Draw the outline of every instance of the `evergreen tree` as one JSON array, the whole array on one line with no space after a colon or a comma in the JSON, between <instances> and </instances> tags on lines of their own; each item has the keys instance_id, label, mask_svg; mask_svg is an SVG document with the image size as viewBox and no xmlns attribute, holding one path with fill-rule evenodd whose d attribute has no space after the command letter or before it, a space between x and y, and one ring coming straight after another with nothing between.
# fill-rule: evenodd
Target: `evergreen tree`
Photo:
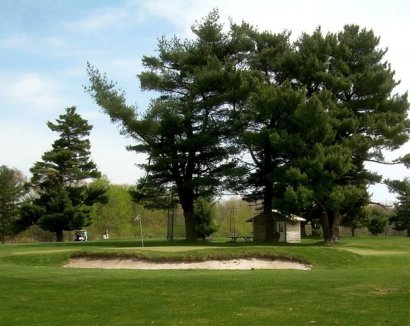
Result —
<instances>
[{"instance_id":1,"label":"evergreen tree","mask_svg":"<svg viewBox=\"0 0 410 326\"><path fill-rule=\"evenodd\" d=\"M398 201L395 205L395 214L390 218L390 222L393 223L393 228L400 231L405 230L407 231L407 237L410 237L410 181L407 177L403 180L387 180L385 181L388 186L390 191L398 194Z\"/></svg>"},{"instance_id":2,"label":"evergreen tree","mask_svg":"<svg viewBox=\"0 0 410 326\"><path fill-rule=\"evenodd\" d=\"M388 223L388 217L379 210L377 210L372 212L367 228L371 234L376 236L384 232L385 228Z\"/></svg>"},{"instance_id":3,"label":"evergreen tree","mask_svg":"<svg viewBox=\"0 0 410 326\"><path fill-rule=\"evenodd\" d=\"M95 164L90 158L90 143L88 139L92 126L77 113L75 107L66 108L65 114L59 116L55 123L50 122L46 123L52 131L59 133L59 137L53 144L51 150L44 153L41 161L35 163L31 170L32 174L31 183L37 194L31 201L26 203L22 209L22 223L28 226L32 223L36 223L45 230L55 232L57 241L63 241L63 231L76 229L89 225L91 220L90 213L90 208L95 202L106 201L105 188L92 185L87 185L86 181L90 179L99 178L100 174Z\"/></svg>"},{"instance_id":4,"label":"evergreen tree","mask_svg":"<svg viewBox=\"0 0 410 326\"><path fill-rule=\"evenodd\" d=\"M368 171L363 164L367 161L373 161L384 163L383 150L395 150L407 141L410 123L407 117L408 102L406 94L400 96L392 93L397 83L389 64L383 60L386 50L378 48L380 39L372 32L355 25L347 25L342 32L322 36L319 29L312 36L304 35L297 44L298 50L297 55L298 61L296 78L306 87L308 97L328 91L334 104L326 108L334 134L332 142L323 149L330 149L330 161L323 166L322 173L328 182L318 181L317 173L309 175L310 183L315 195L314 200L321 212L325 241L339 241L338 227L343 221L343 211L358 205L366 205L368 200L367 185L380 181L380 177ZM324 192L323 183L328 185Z\"/></svg>"},{"instance_id":5,"label":"evergreen tree","mask_svg":"<svg viewBox=\"0 0 410 326\"><path fill-rule=\"evenodd\" d=\"M21 172L17 170L8 168L7 166L2 165L0 168L0 242L4 244L6 236L13 234L13 225L19 214L18 213L19 207L26 192L24 185L25 183L25 179Z\"/></svg>"},{"instance_id":6,"label":"evergreen tree","mask_svg":"<svg viewBox=\"0 0 410 326\"><path fill-rule=\"evenodd\" d=\"M248 40L248 47L242 47L248 53L241 64L246 66L252 73L247 76L254 79L252 90L248 103L240 112L241 129L239 139L252 160L246 183L245 199L249 201L261 201L265 220L266 229L265 240L271 242L274 238L275 228L274 217L272 213L273 200L275 196L275 190L281 182L283 166L288 160L279 149L280 145L271 140L274 133L283 142L289 141L287 123L291 121L297 107L303 100L303 94L293 91L281 76L281 67L290 50L289 37L288 33L274 34L266 32L260 33L245 24L233 26L234 38L246 44L243 40Z\"/></svg>"},{"instance_id":7,"label":"evergreen tree","mask_svg":"<svg viewBox=\"0 0 410 326\"><path fill-rule=\"evenodd\" d=\"M268 175L273 188L264 187L264 194L273 193L273 205L282 210L296 211L301 209L311 200L321 217L325 241L339 241L338 228L347 212L355 207L367 205L368 200L367 185L381 180L379 176L365 169L364 162L371 161L385 163L381 150L394 150L407 141L410 124L406 116L408 106L407 95L391 95L395 86L394 73L383 59L386 51L378 48L379 40L372 32L353 25L346 26L342 32L323 36L319 28L312 35L304 34L291 47L272 42L258 42L259 38L269 39L265 32L253 38L256 44L250 65L263 74L262 84L251 97L250 108L255 117L250 120L251 140L255 142L253 149L258 151L250 154L254 159L259 157L254 178L260 185ZM264 125L260 123L259 117L265 117ZM292 103L290 99L297 99L297 93L300 99ZM259 129L253 126L257 121ZM279 58L274 56L281 51ZM397 161L404 162L406 157ZM264 49L258 49L260 43Z\"/></svg>"},{"instance_id":8,"label":"evergreen tree","mask_svg":"<svg viewBox=\"0 0 410 326\"><path fill-rule=\"evenodd\" d=\"M176 192L184 213L186 234L187 240L193 241L197 239L194 212L194 202L200 196L211 196L218 191L223 181L232 173L234 165L231 159L236 147L231 146L230 112L245 95L240 74L236 72L234 55L236 52L229 36L224 33L222 26L218 22L218 13L214 11L200 23L193 26L192 30L196 37L193 41L182 41L175 37L170 40L163 38L158 43L158 56L143 57L143 64L146 70L139 75L142 90L153 90L160 93L160 97L152 101L150 106L143 116L138 116L135 107L126 106L125 95L95 69L89 66L90 86L89 91L96 101L110 117L114 121L119 121L123 127L123 132L135 138L138 144L128 149L148 154L148 163L141 165L147 173L144 183L148 189L162 189L161 192Z\"/></svg>"},{"instance_id":9,"label":"evergreen tree","mask_svg":"<svg viewBox=\"0 0 410 326\"><path fill-rule=\"evenodd\" d=\"M200 198L195 202L194 211L195 218L196 224L196 231L197 237L204 240L212 234L217 232L217 226L215 222L213 211L213 204L206 198Z\"/></svg>"}]
</instances>

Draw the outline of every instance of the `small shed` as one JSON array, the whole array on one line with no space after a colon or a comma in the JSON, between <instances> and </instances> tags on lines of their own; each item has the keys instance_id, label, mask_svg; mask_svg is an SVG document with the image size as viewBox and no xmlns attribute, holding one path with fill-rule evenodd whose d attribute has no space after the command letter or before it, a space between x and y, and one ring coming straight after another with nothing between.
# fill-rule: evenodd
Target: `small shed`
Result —
<instances>
[{"instance_id":1,"label":"small shed","mask_svg":"<svg viewBox=\"0 0 410 326\"><path fill-rule=\"evenodd\" d=\"M277 225L277 229L280 234L279 242L283 242L292 243L297 243L301 241L301 222L307 221L303 218L292 214L287 216L282 220L276 220Z\"/></svg>"},{"instance_id":2,"label":"small shed","mask_svg":"<svg viewBox=\"0 0 410 326\"><path fill-rule=\"evenodd\" d=\"M266 231L266 223L264 214L261 213L253 217L246 220L246 222L250 222L252 223L252 227L253 241L265 241Z\"/></svg>"},{"instance_id":3,"label":"small shed","mask_svg":"<svg viewBox=\"0 0 410 326\"><path fill-rule=\"evenodd\" d=\"M279 211L273 210L275 214L276 229L280 236L278 241L281 242L293 243L297 243L301 241L301 222L306 221L304 218L292 214L285 216L281 215ZM266 229L266 224L265 215L261 213L245 221L253 223L253 241L265 241Z\"/></svg>"}]
</instances>

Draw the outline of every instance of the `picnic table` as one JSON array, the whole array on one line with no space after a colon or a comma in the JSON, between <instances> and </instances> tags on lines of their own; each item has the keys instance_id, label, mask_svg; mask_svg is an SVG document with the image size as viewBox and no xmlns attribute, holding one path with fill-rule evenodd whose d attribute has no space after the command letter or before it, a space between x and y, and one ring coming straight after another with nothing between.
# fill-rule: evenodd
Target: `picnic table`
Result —
<instances>
[{"instance_id":1,"label":"picnic table","mask_svg":"<svg viewBox=\"0 0 410 326\"><path fill-rule=\"evenodd\" d=\"M252 241L253 237L251 236L244 236L232 235L229 237L231 240L231 242L235 242L239 239L243 239L246 241L244 242Z\"/></svg>"}]
</instances>

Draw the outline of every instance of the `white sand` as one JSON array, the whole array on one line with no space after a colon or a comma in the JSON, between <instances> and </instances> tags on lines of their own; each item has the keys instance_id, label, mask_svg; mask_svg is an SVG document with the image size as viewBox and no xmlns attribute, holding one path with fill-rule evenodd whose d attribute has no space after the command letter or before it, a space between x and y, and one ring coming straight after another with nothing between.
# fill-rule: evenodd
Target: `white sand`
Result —
<instances>
[{"instance_id":1,"label":"white sand","mask_svg":"<svg viewBox=\"0 0 410 326\"><path fill-rule=\"evenodd\" d=\"M286 269L311 270L310 266L301 263L278 260L258 259L254 258L248 259L218 260L212 260L200 262L151 262L132 259L98 259L74 258L69 261L64 267L77 268L92 268L115 269L131 269L154 270L192 269L204 269L227 270L241 270L264 269Z\"/></svg>"}]
</instances>

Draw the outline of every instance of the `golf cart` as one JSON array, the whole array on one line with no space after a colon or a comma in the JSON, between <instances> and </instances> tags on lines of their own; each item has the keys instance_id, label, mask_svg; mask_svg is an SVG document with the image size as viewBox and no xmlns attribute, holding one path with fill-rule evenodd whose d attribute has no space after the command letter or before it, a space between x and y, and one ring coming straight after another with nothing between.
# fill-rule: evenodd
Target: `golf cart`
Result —
<instances>
[{"instance_id":1,"label":"golf cart","mask_svg":"<svg viewBox=\"0 0 410 326\"><path fill-rule=\"evenodd\" d=\"M88 240L87 231L85 230L74 230L74 234L75 232L73 239L75 241L86 241Z\"/></svg>"}]
</instances>

